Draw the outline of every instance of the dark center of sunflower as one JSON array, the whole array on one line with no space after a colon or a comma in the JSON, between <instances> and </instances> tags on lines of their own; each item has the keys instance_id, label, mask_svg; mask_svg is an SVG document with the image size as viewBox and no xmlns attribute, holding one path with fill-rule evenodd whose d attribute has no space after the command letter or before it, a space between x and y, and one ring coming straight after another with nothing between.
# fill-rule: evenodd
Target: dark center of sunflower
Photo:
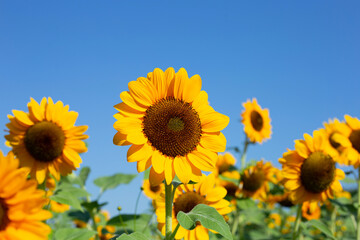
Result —
<instances>
[{"instance_id":1,"label":"dark center of sunflower","mask_svg":"<svg viewBox=\"0 0 360 240\"><path fill-rule=\"evenodd\" d=\"M245 175L243 175L243 180L242 178L243 184L243 189L248 190L246 191L254 192L259 189L262 185L265 179L265 178L264 174L262 170L257 170L259 171L255 171L247 176Z\"/></svg>"},{"instance_id":2,"label":"dark center of sunflower","mask_svg":"<svg viewBox=\"0 0 360 240\"><path fill-rule=\"evenodd\" d=\"M150 190L155 193L159 191L160 189L160 185L152 186L150 184Z\"/></svg>"},{"instance_id":3,"label":"dark center of sunflower","mask_svg":"<svg viewBox=\"0 0 360 240\"><path fill-rule=\"evenodd\" d=\"M251 123L253 127L256 131L260 131L263 127L263 119L261 115L256 111L252 111L250 115Z\"/></svg>"},{"instance_id":4,"label":"dark center of sunflower","mask_svg":"<svg viewBox=\"0 0 360 240\"><path fill-rule=\"evenodd\" d=\"M350 134L349 139L352 144L353 148L357 150L360 154L360 130L355 130Z\"/></svg>"},{"instance_id":5,"label":"dark center of sunflower","mask_svg":"<svg viewBox=\"0 0 360 240\"><path fill-rule=\"evenodd\" d=\"M223 163L223 164L219 166L219 171L218 169L219 173L220 174L221 174L229 170L230 166L229 164Z\"/></svg>"},{"instance_id":6,"label":"dark center of sunflower","mask_svg":"<svg viewBox=\"0 0 360 240\"><path fill-rule=\"evenodd\" d=\"M62 129L54 123L46 121L44 121L35 124L28 129L25 135L24 141L27 151L37 160L43 162L50 162L54 160L61 155L64 147L65 140L65 136Z\"/></svg>"},{"instance_id":7,"label":"dark center of sunflower","mask_svg":"<svg viewBox=\"0 0 360 240\"><path fill-rule=\"evenodd\" d=\"M182 156L186 156L187 154L195 149L199 142L201 137L201 122L198 113L194 110L190 104L178 99L172 97L168 97L160 100L156 103L148 108L143 120L143 132L153 147L154 147L163 154L171 157Z\"/></svg>"},{"instance_id":8,"label":"dark center of sunflower","mask_svg":"<svg viewBox=\"0 0 360 240\"><path fill-rule=\"evenodd\" d=\"M226 183L224 187L227 191L227 195L232 197L236 197L236 192L238 188L234 183L230 182L229 182L227 183Z\"/></svg>"},{"instance_id":9,"label":"dark center of sunflower","mask_svg":"<svg viewBox=\"0 0 360 240\"><path fill-rule=\"evenodd\" d=\"M312 152L308 158L304 160L304 162L301 167L301 171L300 176L301 181L306 190L313 193L320 193L327 189L333 180L335 173L335 163L331 157L321 152Z\"/></svg>"},{"instance_id":10,"label":"dark center of sunflower","mask_svg":"<svg viewBox=\"0 0 360 240\"><path fill-rule=\"evenodd\" d=\"M0 231L4 230L9 222L9 219L7 215L8 209L3 199L0 198Z\"/></svg>"},{"instance_id":11,"label":"dark center of sunflower","mask_svg":"<svg viewBox=\"0 0 360 240\"><path fill-rule=\"evenodd\" d=\"M329 141L332 147L336 149L340 146L340 144L333 140L333 136L335 133L336 132L332 133L331 133L329 137Z\"/></svg>"},{"instance_id":12,"label":"dark center of sunflower","mask_svg":"<svg viewBox=\"0 0 360 240\"><path fill-rule=\"evenodd\" d=\"M294 206L294 205L291 200L290 200L288 197L284 199L280 201L279 202L280 205L286 207L290 207Z\"/></svg>"},{"instance_id":13,"label":"dark center of sunflower","mask_svg":"<svg viewBox=\"0 0 360 240\"><path fill-rule=\"evenodd\" d=\"M186 213L190 212L196 205L200 204L205 203L205 198L197 193L193 192L186 192L177 198L174 203L174 206L175 218L180 210Z\"/></svg>"}]
</instances>

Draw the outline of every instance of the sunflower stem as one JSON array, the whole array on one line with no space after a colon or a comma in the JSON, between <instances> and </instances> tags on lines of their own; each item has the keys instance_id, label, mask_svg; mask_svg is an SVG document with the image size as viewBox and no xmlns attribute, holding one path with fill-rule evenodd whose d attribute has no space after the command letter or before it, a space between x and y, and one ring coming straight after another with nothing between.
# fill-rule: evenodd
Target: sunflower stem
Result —
<instances>
[{"instance_id":1,"label":"sunflower stem","mask_svg":"<svg viewBox=\"0 0 360 240\"><path fill-rule=\"evenodd\" d=\"M169 240L171 239L172 229L172 189L172 184L167 184L165 181L165 209L166 213L165 226L165 240Z\"/></svg>"},{"instance_id":2,"label":"sunflower stem","mask_svg":"<svg viewBox=\"0 0 360 240\"><path fill-rule=\"evenodd\" d=\"M171 240L173 240L174 239L177 232L180 226L179 222L174 230L175 231L171 234L170 239Z\"/></svg>"},{"instance_id":3,"label":"sunflower stem","mask_svg":"<svg viewBox=\"0 0 360 240\"><path fill-rule=\"evenodd\" d=\"M358 169L358 177L357 181L358 185L358 202L357 209L358 207L357 212L357 240L360 240L360 166Z\"/></svg>"},{"instance_id":4,"label":"sunflower stem","mask_svg":"<svg viewBox=\"0 0 360 240\"><path fill-rule=\"evenodd\" d=\"M241 155L241 165L240 170L244 168L245 168L246 160L246 154L248 146L250 143L250 142L247 137L246 137L244 145L244 148Z\"/></svg>"},{"instance_id":5,"label":"sunflower stem","mask_svg":"<svg viewBox=\"0 0 360 240\"><path fill-rule=\"evenodd\" d=\"M302 211L302 203L300 204L298 204L298 206L296 218L295 225L294 223L293 238L291 239L295 240L298 239L300 233L299 230L300 225L301 221Z\"/></svg>"},{"instance_id":6,"label":"sunflower stem","mask_svg":"<svg viewBox=\"0 0 360 240\"><path fill-rule=\"evenodd\" d=\"M142 188L140 188L139 194L138 194L135 207L134 218L134 232L136 231L136 227L137 211L138 205L140 197L142 192Z\"/></svg>"},{"instance_id":7,"label":"sunflower stem","mask_svg":"<svg viewBox=\"0 0 360 240\"><path fill-rule=\"evenodd\" d=\"M336 218L338 205L337 207L336 204L333 208L331 215L331 231L333 235L335 235L336 229Z\"/></svg>"}]
</instances>

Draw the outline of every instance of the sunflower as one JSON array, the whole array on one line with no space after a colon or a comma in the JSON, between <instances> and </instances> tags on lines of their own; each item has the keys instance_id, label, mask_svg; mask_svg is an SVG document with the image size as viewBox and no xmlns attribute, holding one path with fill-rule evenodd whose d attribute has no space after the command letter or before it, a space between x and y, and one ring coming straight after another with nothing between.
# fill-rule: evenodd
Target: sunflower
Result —
<instances>
[{"instance_id":1,"label":"sunflower","mask_svg":"<svg viewBox=\"0 0 360 240\"><path fill-rule=\"evenodd\" d=\"M148 74L147 78L141 77L128 83L129 91L125 91L120 94L122 102L114 106L119 112L114 115L117 120L114 124L114 128L118 131L115 135L113 141L115 145L131 145L127 154L127 162L137 162L137 172L142 172L151 166L149 180L152 185L158 185L166 178L166 184L170 184L176 174L182 183L187 183L191 180L196 181L201 177L201 170L208 171L214 171L217 158L217 152L224 152L226 147L226 139L220 131L228 125L229 121L228 117L217 112L208 104L208 96L206 92L201 90L202 81L199 75L195 75L189 78L186 70L182 68L176 73L173 68L169 68L164 72L158 68Z\"/></svg>"},{"instance_id":2,"label":"sunflower","mask_svg":"<svg viewBox=\"0 0 360 240\"><path fill-rule=\"evenodd\" d=\"M164 191L165 187L164 184L157 185L153 186L151 185L148 179L147 179L143 181L143 185L142 188L145 195L149 198L153 200L155 200L160 193Z\"/></svg>"},{"instance_id":3,"label":"sunflower","mask_svg":"<svg viewBox=\"0 0 360 240\"><path fill-rule=\"evenodd\" d=\"M319 219L321 214L321 209L318 201L313 201L311 202L307 201L302 204L302 216L308 220L317 219Z\"/></svg>"},{"instance_id":4,"label":"sunflower","mask_svg":"<svg viewBox=\"0 0 360 240\"><path fill-rule=\"evenodd\" d=\"M115 235L116 228L113 226L103 226L99 225L101 226L97 226L97 234L100 240L107 240L112 239ZM94 237L92 237L88 240L93 240L97 239Z\"/></svg>"},{"instance_id":5,"label":"sunflower","mask_svg":"<svg viewBox=\"0 0 360 240\"><path fill-rule=\"evenodd\" d=\"M44 97L39 105L33 98L28 104L29 113L17 110L13 110L14 116L8 115L10 122L6 125L9 129L9 135L4 136L11 145L16 156L20 161L20 167L24 167L28 168L32 178L36 178L39 184L43 183L50 172L58 181L61 175L66 175L77 169L82 161L79 154L88 151L84 141L88 136L83 134L87 130L87 126L74 126L78 113L73 111L69 111L69 105L64 106L61 101L54 103L50 96L48 100Z\"/></svg>"},{"instance_id":6,"label":"sunflower","mask_svg":"<svg viewBox=\"0 0 360 240\"><path fill-rule=\"evenodd\" d=\"M48 200L44 198L46 192L37 189L37 182L33 180L26 180L26 169L18 169L19 163L18 159L15 159L13 153L11 152L5 157L0 150L0 180L1 178L0 187L0 239L5 239L18 240L22 239L43 240L47 239L48 235L51 231L49 226L42 222L43 221L51 217L51 212L42 209Z\"/></svg>"},{"instance_id":7,"label":"sunflower","mask_svg":"<svg viewBox=\"0 0 360 240\"><path fill-rule=\"evenodd\" d=\"M176 217L179 211L182 211L186 213L190 212L197 204L204 204L213 207L223 216L231 212L231 209L227 200L223 199L226 195L226 190L222 187L215 185L215 176L213 173L208 176L203 176L197 184L188 184L180 185L175 191L173 208L172 209L172 225L174 230L178 223ZM194 230L187 230L180 226L176 234L175 239L193 240L198 239L204 240L209 239L208 230L200 224L198 224ZM165 231L165 197L163 192L156 200L156 205L157 207L156 212L158 223L159 221L158 227L164 235Z\"/></svg>"},{"instance_id":8,"label":"sunflower","mask_svg":"<svg viewBox=\"0 0 360 240\"><path fill-rule=\"evenodd\" d=\"M242 119L242 123L244 124L244 130L247 136L251 142L257 142L261 143L265 140L270 138L271 134L271 127L269 113L268 109L262 109L258 104L256 98L252 98L252 102L249 100L243 104L244 110L241 115Z\"/></svg>"},{"instance_id":9,"label":"sunflower","mask_svg":"<svg viewBox=\"0 0 360 240\"><path fill-rule=\"evenodd\" d=\"M281 226L281 215L277 213L271 213L268 218L267 221L268 223L267 224L269 228L273 229Z\"/></svg>"},{"instance_id":10,"label":"sunflower","mask_svg":"<svg viewBox=\"0 0 360 240\"><path fill-rule=\"evenodd\" d=\"M258 199L264 201L266 200L267 193L269 192L269 182L273 182L276 181L273 167L270 162L265 163L265 165L262 160L257 162L255 166L251 166L243 172L241 176L241 180L240 185L241 193L246 197L250 197L254 199Z\"/></svg>"},{"instance_id":11,"label":"sunflower","mask_svg":"<svg viewBox=\"0 0 360 240\"><path fill-rule=\"evenodd\" d=\"M220 154L218 155L218 159L216 163L216 168L214 172L214 173L218 175L230 170L231 167L235 167L234 166L236 162L236 161L235 157L231 154L230 153L226 153L224 154Z\"/></svg>"},{"instance_id":12,"label":"sunflower","mask_svg":"<svg viewBox=\"0 0 360 240\"><path fill-rule=\"evenodd\" d=\"M336 142L341 145L340 147L341 151L341 155L345 160L345 164L349 165L353 165L356 169L360 164L360 120L352 117L348 115L345 115L346 124L341 125L340 129L340 133L336 133L333 137Z\"/></svg>"},{"instance_id":13,"label":"sunflower","mask_svg":"<svg viewBox=\"0 0 360 240\"><path fill-rule=\"evenodd\" d=\"M290 198L295 204L307 201L324 201L328 198L333 198L334 193L342 190L342 187L339 181L345 177L344 171L336 168L334 158L337 156L330 156L328 150L329 146L326 143L325 136L322 131L317 130L313 132L313 138L308 134L304 134L304 140L295 140L295 150L289 150L283 154L283 158L280 158L279 161L282 165L282 173L284 177L284 186L290 193ZM331 154L334 151L330 151Z\"/></svg>"}]
</instances>

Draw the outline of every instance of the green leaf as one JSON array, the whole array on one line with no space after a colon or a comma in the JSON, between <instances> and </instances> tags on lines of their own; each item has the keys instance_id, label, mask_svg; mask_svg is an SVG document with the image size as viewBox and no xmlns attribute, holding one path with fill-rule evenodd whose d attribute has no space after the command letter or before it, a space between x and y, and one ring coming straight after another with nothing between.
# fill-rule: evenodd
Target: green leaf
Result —
<instances>
[{"instance_id":1,"label":"green leaf","mask_svg":"<svg viewBox=\"0 0 360 240\"><path fill-rule=\"evenodd\" d=\"M117 187L118 185L123 184L127 184L131 182L137 175L135 174L125 174L119 173L111 176L107 176L98 178L94 180L94 184L101 188L104 191L108 189L112 189Z\"/></svg>"},{"instance_id":2,"label":"green leaf","mask_svg":"<svg viewBox=\"0 0 360 240\"><path fill-rule=\"evenodd\" d=\"M85 190L74 186L68 183L61 183L56 190L55 195L64 195L68 196L70 195L78 198L83 197L89 196L90 194Z\"/></svg>"},{"instance_id":3,"label":"green leaf","mask_svg":"<svg viewBox=\"0 0 360 240\"><path fill-rule=\"evenodd\" d=\"M318 229L326 235L333 239L336 239L331 232L327 225L326 225L322 222L319 220L313 220L315 219L308 221L307 224L308 226L312 226Z\"/></svg>"},{"instance_id":4,"label":"green leaf","mask_svg":"<svg viewBox=\"0 0 360 240\"><path fill-rule=\"evenodd\" d=\"M230 230L229 225L225 221L222 215L217 212L215 208L209 206L204 204L199 204L193 208L190 212L186 213L180 211L177 215L177 219L180 225L186 229L190 230L196 227L196 222L200 222L202 226L208 229L214 230L220 234L226 239L233 239Z\"/></svg>"},{"instance_id":5,"label":"green leaf","mask_svg":"<svg viewBox=\"0 0 360 240\"><path fill-rule=\"evenodd\" d=\"M252 199L248 198L243 198L245 199L238 199L237 201L237 205L239 209L244 209L257 208L256 204Z\"/></svg>"},{"instance_id":6,"label":"green leaf","mask_svg":"<svg viewBox=\"0 0 360 240\"><path fill-rule=\"evenodd\" d=\"M74 196L70 195L67 195L60 194L51 196L50 195L50 199L56 202L69 205L72 207L81 211L83 211L82 206L81 208L80 200Z\"/></svg>"},{"instance_id":7,"label":"green leaf","mask_svg":"<svg viewBox=\"0 0 360 240\"><path fill-rule=\"evenodd\" d=\"M96 234L96 232L91 230L86 229L72 228L62 228L55 232L55 240L87 240Z\"/></svg>"},{"instance_id":8,"label":"green leaf","mask_svg":"<svg viewBox=\"0 0 360 240\"><path fill-rule=\"evenodd\" d=\"M120 236L121 237L115 238L113 239L120 240L149 240L146 236L141 233L137 232L135 232L129 235L125 234L125 233Z\"/></svg>"},{"instance_id":9,"label":"green leaf","mask_svg":"<svg viewBox=\"0 0 360 240\"><path fill-rule=\"evenodd\" d=\"M70 211L68 214L68 216L72 218L73 220L78 219L76 220L80 220L87 223L90 219L91 217L88 211L83 212L78 210L76 211Z\"/></svg>"},{"instance_id":10,"label":"green leaf","mask_svg":"<svg viewBox=\"0 0 360 240\"><path fill-rule=\"evenodd\" d=\"M97 212L100 211L101 207L107 205L107 202L103 203L99 203L98 201L93 201L91 202L83 202L82 205L84 208L90 212L92 212L94 208Z\"/></svg>"},{"instance_id":11,"label":"green leaf","mask_svg":"<svg viewBox=\"0 0 360 240\"><path fill-rule=\"evenodd\" d=\"M90 173L90 168L88 167L84 167L82 168L81 169L79 175L80 176L78 176L82 184L82 186L85 186L86 182L87 179Z\"/></svg>"}]
</instances>

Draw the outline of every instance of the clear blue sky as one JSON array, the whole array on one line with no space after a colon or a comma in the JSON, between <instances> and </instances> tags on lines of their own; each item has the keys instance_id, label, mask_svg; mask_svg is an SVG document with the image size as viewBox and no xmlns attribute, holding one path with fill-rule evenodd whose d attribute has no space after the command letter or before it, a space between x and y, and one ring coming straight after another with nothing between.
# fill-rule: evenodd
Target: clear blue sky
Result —
<instances>
[{"instance_id":1,"label":"clear blue sky","mask_svg":"<svg viewBox=\"0 0 360 240\"><path fill-rule=\"evenodd\" d=\"M203 81L203 90L208 91L210 104L218 111L230 117L230 124L224 131L229 146L240 145L244 138L242 131L243 127L239 121L243 102L249 98L256 97L261 106L270 109L273 131L272 139L259 146L251 147L248 153L249 158L258 159L263 158L279 166L277 160L287 148L293 149L295 139L302 138L303 133L310 133L332 117L343 118L345 113L360 118L359 96L360 85L360 1L142 1L123 0L119 1L8 1L0 0L0 125L4 129L12 109L25 110L31 96L39 102L43 96L51 96L55 101L60 100L69 105L71 110L79 112L77 125L89 125L89 150L83 157L83 166L91 166L92 172L88 187L95 198L97 191L91 181L97 177L117 173L136 173L136 164L126 162L127 148L113 145L112 138L116 131L112 127L115 120L112 116L116 111L112 106L120 102L119 94L127 89L128 82L146 74L157 67L164 69L171 66L177 70L183 66L190 75L199 74ZM111 202L107 207L114 216L116 206L121 205L125 212L133 212L142 176L138 176L130 185L111 190L103 196L103 200ZM146 211L149 201L142 195L140 202L139 212ZM5 153L10 150L1 143L0 148Z\"/></svg>"}]
</instances>

